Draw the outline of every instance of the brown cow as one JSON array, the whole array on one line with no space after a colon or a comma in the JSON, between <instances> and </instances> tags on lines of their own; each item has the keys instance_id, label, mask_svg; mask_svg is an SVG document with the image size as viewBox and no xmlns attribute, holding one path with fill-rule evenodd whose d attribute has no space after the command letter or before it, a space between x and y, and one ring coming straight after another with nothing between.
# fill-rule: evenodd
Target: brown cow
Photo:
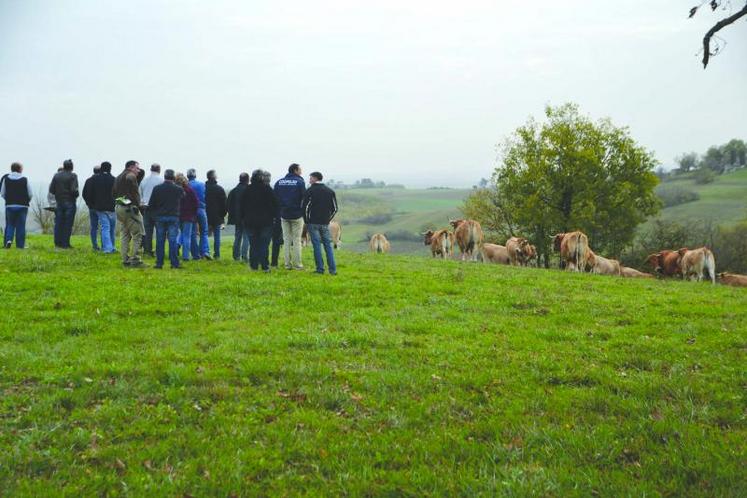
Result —
<instances>
[{"instance_id":1,"label":"brown cow","mask_svg":"<svg viewBox=\"0 0 747 498\"><path fill-rule=\"evenodd\" d=\"M678 251L680 258L680 264L682 271L683 279L689 279L693 276L698 282L702 281L704 270L707 272L713 284L716 284L715 259L712 252L706 247L702 247L691 251L684 247Z\"/></svg>"},{"instance_id":2,"label":"brown cow","mask_svg":"<svg viewBox=\"0 0 747 498\"><path fill-rule=\"evenodd\" d=\"M390 244L384 235L385 234L377 233L371 236L369 246L370 244L370 250L375 253L388 253L390 250Z\"/></svg>"},{"instance_id":3,"label":"brown cow","mask_svg":"<svg viewBox=\"0 0 747 498\"><path fill-rule=\"evenodd\" d=\"M588 254L589 248L588 237L583 233L578 230L573 232L556 234L553 239L555 251L560 253L561 262L565 262L567 271L585 271L589 259Z\"/></svg>"},{"instance_id":4,"label":"brown cow","mask_svg":"<svg viewBox=\"0 0 747 498\"><path fill-rule=\"evenodd\" d=\"M512 264L510 258L510 254L505 246L488 243L484 243L482 252L483 260L486 263L506 264L505 265Z\"/></svg>"},{"instance_id":5,"label":"brown cow","mask_svg":"<svg viewBox=\"0 0 747 498\"><path fill-rule=\"evenodd\" d=\"M681 258L677 251L663 250L659 252L652 254L647 257L645 262L649 264L657 275L666 276L673 276L682 275L682 269L680 263Z\"/></svg>"},{"instance_id":6,"label":"brown cow","mask_svg":"<svg viewBox=\"0 0 747 498\"><path fill-rule=\"evenodd\" d=\"M719 281L723 284L732 286L741 287L747 287L747 276L733 273L724 272L718 274Z\"/></svg>"},{"instance_id":7,"label":"brown cow","mask_svg":"<svg viewBox=\"0 0 747 498\"><path fill-rule=\"evenodd\" d=\"M528 262L533 258L536 257L536 251L526 238L520 237L511 237L506 241L506 246L512 265L527 266Z\"/></svg>"},{"instance_id":8,"label":"brown cow","mask_svg":"<svg viewBox=\"0 0 747 498\"><path fill-rule=\"evenodd\" d=\"M623 266L621 269L621 276L627 278L654 278L653 274L641 272L635 269L628 267Z\"/></svg>"},{"instance_id":9,"label":"brown cow","mask_svg":"<svg viewBox=\"0 0 747 498\"><path fill-rule=\"evenodd\" d=\"M336 221L331 221L329 224L330 235L334 249L338 249L341 244L341 225ZM302 247L307 246L310 242L307 226L305 223L302 230Z\"/></svg>"},{"instance_id":10,"label":"brown cow","mask_svg":"<svg viewBox=\"0 0 747 498\"><path fill-rule=\"evenodd\" d=\"M444 259L451 256L453 252L454 238L453 234L446 229L443 229L435 231L430 230L424 233L424 244L431 247L432 257L440 256Z\"/></svg>"},{"instance_id":11,"label":"brown cow","mask_svg":"<svg viewBox=\"0 0 747 498\"><path fill-rule=\"evenodd\" d=\"M482 252L483 238L483 234L480 223L474 220L466 220L460 219L458 220L450 220L450 224L454 227L454 234L462 256L463 262L468 255L471 260L475 261L478 253Z\"/></svg>"},{"instance_id":12,"label":"brown cow","mask_svg":"<svg viewBox=\"0 0 747 498\"><path fill-rule=\"evenodd\" d=\"M535 246L531 244L528 244L525 250L524 257L523 265L528 267L532 260L536 260L537 256L537 251ZM536 261L537 266L539 266L539 261Z\"/></svg>"}]
</instances>

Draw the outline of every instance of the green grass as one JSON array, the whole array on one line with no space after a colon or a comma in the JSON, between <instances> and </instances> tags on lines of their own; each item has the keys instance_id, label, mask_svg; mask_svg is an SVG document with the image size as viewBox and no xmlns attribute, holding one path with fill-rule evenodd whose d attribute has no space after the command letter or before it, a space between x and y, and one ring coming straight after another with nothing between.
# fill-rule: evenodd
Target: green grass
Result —
<instances>
[{"instance_id":1,"label":"green grass","mask_svg":"<svg viewBox=\"0 0 747 498\"><path fill-rule=\"evenodd\" d=\"M185 271L122 269L117 259L83 251L54 252L48 237L32 236L29 251L0 251L0 293L3 302L0 334L0 496L231 496L360 495L369 496L497 495L606 496L745 496L747 442L746 412L747 290L672 281L641 281L402 256L340 253L338 277L296 272L253 273L233 261L192 262ZM73 244L86 247L83 237Z\"/></svg>"},{"instance_id":2,"label":"green grass","mask_svg":"<svg viewBox=\"0 0 747 498\"><path fill-rule=\"evenodd\" d=\"M697 185L691 177L677 179L665 182L664 186L677 186L696 192L701 196L699 200L663 209L661 213L661 218L667 220L685 222L696 220L714 221L718 224L733 224L743 220L747 217L747 168L735 172L717 176L714 182L706 185Z\"/></svg>"}]
</instances>

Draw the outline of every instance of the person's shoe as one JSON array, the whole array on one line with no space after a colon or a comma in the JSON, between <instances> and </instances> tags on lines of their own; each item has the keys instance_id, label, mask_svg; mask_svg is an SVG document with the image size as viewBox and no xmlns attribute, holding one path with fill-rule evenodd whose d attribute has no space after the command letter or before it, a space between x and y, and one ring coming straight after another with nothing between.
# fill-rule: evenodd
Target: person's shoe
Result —
<instances>
[{"instance_id":1,"label":"person's shoe","mask_svg":"<svg viewBox=\"0 0 747 498\"><path fill-rule=\"evenodd\" d=\"M334 276L338 275L337 274L337 272L332 273L331 271L329 274L329 275Z\"/></svg>"},{"instance_id":2,"label":"person's shoe","mask_svg":"<svg viewBox=\"0 0 747 498\"><path fill-rule=\"evenodd\" d=\"M316 274L318 274L323 275L324 273L324 271L320 271L316 270L315 273Z\"/></svg>"},{"instance_id":3,"label":"person's shoe","mask_svg":"<svg viewBox=\"0 0 747 498\"><path fill-rule=\"evenodd\" d=\"M94 247L92 248L94 252L99 252L101 249L98 247Z\"/></svg>"},{"instance_id":4,"label":"person's shoe","mask_svg":"<svg viewBox=\"0 0 747 498\"><path fill-rule=\"evenodd\" d=\"M7 241L4 246L6 249L10 249L12 245L12 241Z\"/></svg>"},{"instance_id":5,"label":"person's shoe","mask_svg":"<svg viewBox=\"0 0 747 498\"><path fill-rule=\"evenodd\" d=\"M148 267L148 265L139 260L134 261L130 262L129 266L132 268L144 268Z\"/></svg>"},{"instance_id":6,"label":"person's shoe","mask_svg":"<svg viewBox=\"0 0 747 498\"><path fill-rule=\"evenodd\" d=\"M123 261L123 263L122 263L124 267L128 267L131 266L131 262L129 261Z\"/></svg>"},{"instance_id":7,"label":"person's shoe","mask_svg":"<svg viewBox=\"0 0 747 498\"><path fill-rule=\"evenodd\" d=\"M206 254L201 257L204 259L209 260L213 260L213 258L208 254Z\"/></svg>"},{"instance_id":8,"label":"person's shoe","mask_svg":"<svg viewBox=\"0 0 747 498\"><path fill-rule=\"evenodd\" d=\"M291 270L294 268L291 266L286 265L285 268L287 270Z\"/></svg>"},{"instance_id":9,"label":"person's shoe","mask_svg":"<svg viewBox=\"0 0 747 498\"><path fill-rule=\"evenodd\" d=\"M152 268L159 270L163 269L163 266L155 266Z\"/></svg>"},{"instance_id":10,"label":"person's shoe","mask_svg":"<svg viewBox=\"0 0 747 498\"><path fill-rule=\"evenodd\" d=\"M299 271L303 271L306 269L302 266L298 266L300 267L293 267L293 270Z\"/></svg>"},{"instance_id":11,"label":"person's shoe","mask_svg":"<svg viewBox=\"0 0 747 498\"><path fill-rule=\"evenodd\" d=\"M271 269L269 268L263 268L262 272L263 271L265 273L270 273L271 271Z\"/></svg>"}]
</instances>

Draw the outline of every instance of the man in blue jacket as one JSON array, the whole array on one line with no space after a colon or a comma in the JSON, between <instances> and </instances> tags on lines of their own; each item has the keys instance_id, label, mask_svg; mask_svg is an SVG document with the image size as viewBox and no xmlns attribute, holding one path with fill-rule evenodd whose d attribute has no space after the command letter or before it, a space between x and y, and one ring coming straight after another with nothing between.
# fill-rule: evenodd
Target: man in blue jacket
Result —
<instances>
[{"instance_id":1,"label":"man in blue jacket","mask_svg":"<svg viewBox=\"0 0 747 498\"><path fill-rule=\"evenodd\" d=\"M189 185L194 191L198 199L197 222L200 232L200 242L198 247L196 230L192 232L192 239L191 243L192 253L192 259L212 259L209 249L208 230L208 222L206 208L206 202L205 198L206 188L205 183L201 182L196 179L196 170L192 168L187 171L187 177L189 181Z\"/></svg>"},{"instance_id":2,"label":"man in blue jacket","mask_svg":"<svg viewBox=\"0 0 747 498\"><path fill-rule=\"evenodd\" d=\"M289 166L287 175L276 182L274 188L275 193L280 205L280 213L282 230L284 242L284 261L286 269L303 269L301 254L301 240L304 223L302 206L306 189L304 180L301 175L302 171L300 166L294 163Z\"/></svg>"}]
</instances>

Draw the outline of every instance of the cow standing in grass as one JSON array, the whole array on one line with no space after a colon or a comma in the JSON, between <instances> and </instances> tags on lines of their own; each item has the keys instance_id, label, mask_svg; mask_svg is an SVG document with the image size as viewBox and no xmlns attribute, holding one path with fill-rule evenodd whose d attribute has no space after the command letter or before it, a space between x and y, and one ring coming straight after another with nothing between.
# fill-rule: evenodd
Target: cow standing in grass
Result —
<instances>
[{"instance_id":1,"label":"cow standing in grass","mask_svg":"<svg viewBox=\"0 0 747 498\"><path fill-rule=\"evenodd\" d=\"M482 252L483 238L483 234L480 223L474 220L467 220L459 219L457 220L451 220L450 223L454 229L454 234L458 245L460 249L461 255L463 262L468 257L475 262L477 258L477 254Z\"/></svg>"},{"instance_id":2,"label":"cow standing in grass","mask_svg":"<svg viewBox=\"0 0 747 498\"><path fill-rule=\"evenodd\" d=\"M391 247L389 242L386 238L384 234L376 233L371 238L369 244L371 252L378 253L388 253Z\"/></svg>"},{"instance_id":3,"label":"cow standing in grass","mask_svg":"<svg viewBox=\"0 0 747 498\"><path fill-rule=\"evenodd\" d=\"M527 266L532 259L536 258L536 248L532 245L529 242L526 238L520 237L510 237L506 243L506 248L510 257L511 265L518 266Z\"/></svg>"},{"instance_id":4,"label":"cow standing in grass","mask_svg":"<svg viewBox=\"0 0 747 498\"><path fill-rule=\"evenodd\" d=\"M589 248L588 237L583 233L578 230L573 232L556 234L553 238L555 251L560 253L561 264L564 263L567 270L572 271L578 271L582 272L586 270Z\"/></svg>"},{"instance_id":5,"label":"cow standing in grass","mask_svg":"<svg viewBox=\"0 0 747 498\"><path fill-rule=\"evenodd\" d=\"M430 246L432 255L432 257L440 257L444 259L451 257L453 252L454 238L453 234L446 229L436 230L438 231L429 230L424 233L424 245Z\"/></svg>"},{"instance_id":6,"label":"cow standing in grass","mask_svg":"<svg viewBox=\"0 0 747 498\"><path fill-rule=\"evenodd\" d=\"M681 257L677 251L667 250L663 250L659 252L649 255L646 259L646 263L651 266L655 274L662 276L682 276L682 269L680 263Z\"/></svg>"},{"instance_id":7,"label":"cow standing in grass","mask_svg":"<svg viewBox=\"0 0 747 498\"><path fill-rule=\"evenodd\" d=\"M714 285L716 282L715 263L715 259L712 252L706 247L690 250L683 248L678 251L680 258L680 266L682 270L683 279L687 279L694 277L698 282L702 281L704 272L706 272Z\"/></svg>"}]
</instances>

